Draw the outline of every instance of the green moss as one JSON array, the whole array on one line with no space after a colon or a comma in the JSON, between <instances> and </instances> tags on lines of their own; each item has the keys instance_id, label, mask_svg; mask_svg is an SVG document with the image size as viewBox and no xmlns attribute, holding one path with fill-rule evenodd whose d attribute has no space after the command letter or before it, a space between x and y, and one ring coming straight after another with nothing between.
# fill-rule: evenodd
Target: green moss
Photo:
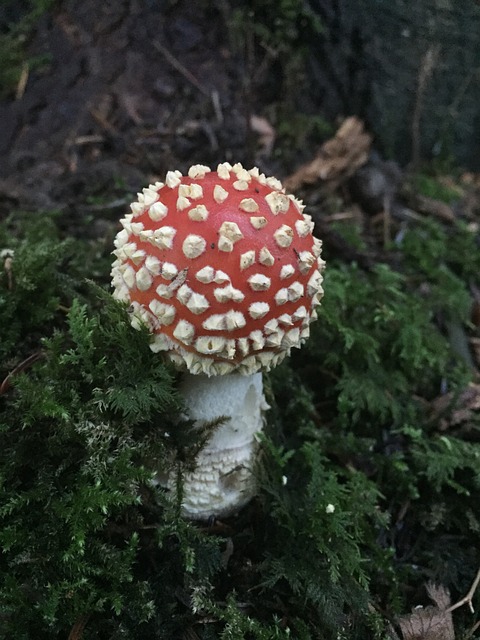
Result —
<instances>
[{"instance_id":1,"label":"green moss","mask_svg":"<svg viewBox=\"0 0 480 640\"><path fill-rule=\"evenodd\" d=\"M453 187L445 185L439 178L425 173L418 173L413 176L413 188L422 195L430 198L440 200L448 204L450 204L460 198L461 192Z\"/></svg>"},{"instance_id":2,"label":"green moss","mask_svg":"<svg viewBox=\"0 0 480 640\"><path fill-rule=\"evenodd\" d=\"M55 216L14 216L0 227L0 246L15 249L10 273L0 268L0 312L3 377L34 351L42 356L11 378L12 387L0 396L0 636L52 640L68 637L75 625L83 625L83 640L176 638L189 634L204 639L288 639L386 638L387 617L409 610L412 596L428 578L449 586L454 597L466 592L479 563L480 508L478 501L479 418L469 417L465 427L440 428L429 404L445 389L461 392L469 374L455 356L439 318L447 313L464 327L469 315L465 283L480 267L468 230L460 226L446 230L432 223L406 233L397 258L401 272L380 264L371 272L331 261L326 272L324 301L308 344L265 378L270 409L259 473L260 495L236 517L212 527L184 522L179 513L182 471L192 463L194 447L186 445L192 426L179 420L182 410L177 390L177 375L149 350L147 333L131 329L125 309L85 277L95 273L99 283L108 282L108 259L95 243L60 238ZM174 466L178 469L179 493L171 499L151 481L157 471ZM441 419L445 421L456 404L456 393Z\"/></svg>"}]
</instances>

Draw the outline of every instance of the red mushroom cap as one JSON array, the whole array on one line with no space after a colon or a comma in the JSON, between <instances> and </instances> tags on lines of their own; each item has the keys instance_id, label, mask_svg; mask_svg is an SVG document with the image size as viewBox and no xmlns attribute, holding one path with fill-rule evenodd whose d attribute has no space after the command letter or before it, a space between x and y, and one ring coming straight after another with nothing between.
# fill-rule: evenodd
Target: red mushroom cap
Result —
<instances>
[{"instance_id":1,"label":"red mushroom cap","mask_svg":"<svg viewBox=\"0 0 480 640\"><path fill-rule=\"evenodd\" d=\"M192 166L185 177L178 171L167 172L165 183L158 182L143 190L131 207L132 212L121 221L124 228L116 236L112 277L115 298L131 303L132 325L146 323L153 335L151 347L154 351L165 351L173 361L191 372L218 375L235 371L247 374L272 367L282 360L292 347L299 347L308 338L310 321L316 318L315 308L322 296L322 275L321 242L312 236L313 225L310 216L302 214L303 205L291 195L287 195L278 179L267 178L256 169L248 171L239 164L222 163L215 172L202 165Z\"/></svg>"}]
</instances>

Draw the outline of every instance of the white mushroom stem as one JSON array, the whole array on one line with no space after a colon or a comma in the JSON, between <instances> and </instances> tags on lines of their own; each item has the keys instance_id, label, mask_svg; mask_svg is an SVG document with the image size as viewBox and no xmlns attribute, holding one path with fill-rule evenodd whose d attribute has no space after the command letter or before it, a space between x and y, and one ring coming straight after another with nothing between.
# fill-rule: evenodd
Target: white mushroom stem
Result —
<instances>
[{"instance_id":1,"label":"white mushroom stem","mask_svg":"<svg viewBox=\"0 0 480 640\"><path fill-rule=\"evenodd\" d=\"M263 392L262 374L244 375L233 373L228 375L209 377L202 375L185 374L181 388L189 418L193 419L199 427L222 416L227 418L213 433L198 455L195 469L184 476L182 509L186 517L199 520L229 515L244 506L256 493L254 470L258 448L257 435L263 428L263 411L268 408ZM167 480L167 486L174 491L175 481L173 476Z\"/></svg>"}]
</instances>

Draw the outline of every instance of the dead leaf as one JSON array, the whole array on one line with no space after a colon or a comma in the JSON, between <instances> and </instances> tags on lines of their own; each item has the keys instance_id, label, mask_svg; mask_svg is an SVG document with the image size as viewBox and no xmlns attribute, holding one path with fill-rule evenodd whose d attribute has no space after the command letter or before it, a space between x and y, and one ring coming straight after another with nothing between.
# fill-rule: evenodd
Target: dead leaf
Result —
<instances>
[{"instance_id":1,"label":"dead leaf","mask_svg":"<svg viewBox=\"0 0 480 640\"><path fill-rule=\"evenodd\" d=\"M429 584L426 591L436 606L418 607L411 614L400 617L397 621L402 633L403 640L455 640L455 635L451 613L446 611L451 603L449 591L442 585L437 585Z\"/></svg>"},{"instance_id":2,"label":"dead leaf","mask_svg":"<svg viewBox=\"0 0 480 640\"><path fill-rule=\"evenodd\" d=\"M324 143L314 159L301 167L284 181L286 188L291 191L298 189L303 184L311 184L321 181L327 183L330 188L334 189L342 182L349 178L360 167L364 165L367 161L372 141L372 136L364 130L364 123L355 117L350 117L345 120L334 137Z\"/></svg>"}]
</instances>

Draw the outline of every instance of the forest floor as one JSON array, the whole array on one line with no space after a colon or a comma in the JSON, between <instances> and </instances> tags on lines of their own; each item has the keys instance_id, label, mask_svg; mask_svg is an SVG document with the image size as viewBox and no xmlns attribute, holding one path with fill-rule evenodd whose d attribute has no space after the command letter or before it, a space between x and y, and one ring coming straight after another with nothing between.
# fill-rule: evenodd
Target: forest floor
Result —
<instances>
[{"instance_id":1,"label":"forest floor","mask_svg":"<svg viewBox=\"0 0 480 640\"><path fill-rule=\"evenodd\" d=\"M192 13L190 2L165 3L165 10L152 11L149 4L128 0L106 3L65 1L55 10L39 16L30 32L24 59L18 58L18 73L6 87L0 105L0 223L9 221L20 211L35 217L39 211L55 211L61 239L71 237L100 243L106 255L134 194L175 168L185 172L194 163L216 166L219 161L241 162L281 179L287 188L303 199L316 223L316 234L323 240L327 260L338 266L338 274L351 267L372 278L371 295L382 298L380 264L409 280L394 291L397 296L407 291L431 309L430 320L458 358L470 381L462 389L442 388L439 374L437 387L424 396L412 387L409 393L428 414L436 438L453 437L449 445L479 443L478 413L480 409L480 281L475 250L480 251L480 176L457 167L419 166L401 167L392 159L385 159L375 145L373 132L358 117L341 117L334 123L326 123L308 93L297 96L283 58L244 37L243 27L224 2ZM392 497L378 479L394 524L396 553L412 565L425 563L420 575L448 585L459 601L475 578L475 564L480 558L474 549L480 516L478 506L472 507L463 533L456 520L441 530L443 481L454 494L454 481L478 492L478 478L465 480L460 462L452 461L452 473L441 482L433 471L420 481L429 484L439 519L410 507L415 495ZM426 551L413 540L421 528L427 539L430 531L445 545L459 533L454 545L472 548L465 572L449 582L428 564ZM454 639L449 608L452 602L441 588L428 587L436 609L428 609L429 625L437 614L443 639ZM441 636L428 634L426 619L419 615L397 618L389 637L423 640ZM346 470L355 467L371 479L379 472L347 448L326 440L336 464ZM381 425L377 445L386 456L408 450L405 440L416 437L406 429L394 437ZM251 534L247 516L240 523L229 523L218 531L238 540L236 549L248 548L240 541ZM192 638L209 638L207 617L186 623ZM294 616L281 599L283 586L267 605L285 619ZM241 592L244 559L233 556L233 573ZM413 605L420 588L416 579L400 593ZM479 623L467 616L462 621L463 637L473 637ZM10 358L3 374L16 367L29 352L20 348L18 360ZM461 291L464 315L457 318L453 312ZM390 620L379 597L373 603L384 620ZM108 272L95 273L98 284L108 285ZM455 414L445 414L456 393ZM435 295L452 295L442 307ZM245 634L220 637L278 637ZM470 255L458 255L466 246L474 248ZM362 418L371 410L366 396ZM436 263L445 276L432 275ZM391 304L386 294L381 313ZM414 244L423 238L426 248ZM471 604L474 592L462 604ZM2 271L11 267L5 258ZM381 593L381 579L375 588Z\"/></svg>"}]
</instances>

